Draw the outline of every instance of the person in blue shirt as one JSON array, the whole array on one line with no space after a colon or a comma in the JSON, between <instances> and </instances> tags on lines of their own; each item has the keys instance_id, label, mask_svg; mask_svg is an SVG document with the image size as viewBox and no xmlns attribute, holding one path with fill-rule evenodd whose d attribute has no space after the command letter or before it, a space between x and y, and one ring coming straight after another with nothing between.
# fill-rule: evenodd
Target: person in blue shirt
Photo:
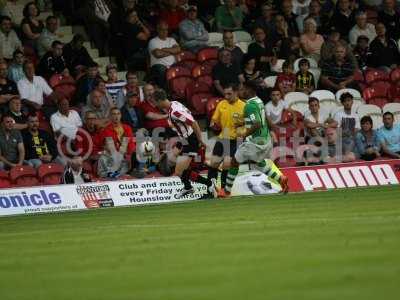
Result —
<instances>
[{"instance_id":1,"label":"person in blue shirt","mask_svg":"<svg viewBox=\"0 0 400 300\"><path fill-rule=\"evenodd\" d=\"M383 120L384 126L378 130L378 140L382 148L382 153L389 157L396 158L400 158L400 124L394 124L394 116L392 112L387 112L383 114Z\"/></svg>"},{"instance_id":2,"label":"person in blue shirt","mask_svg":"<svg viewBox=\"0 0 400 300\"><path fill-rule=\"evenodd\" d=\"M357 132L355 139L356 147L356 152L359 157L364 160L369 161L373 160L380 156L380 145L378 139L377 132L373 128L373 122L371 116L363 116L360 121L361 125L361 130Z\"/></svg>"}]
</instances>

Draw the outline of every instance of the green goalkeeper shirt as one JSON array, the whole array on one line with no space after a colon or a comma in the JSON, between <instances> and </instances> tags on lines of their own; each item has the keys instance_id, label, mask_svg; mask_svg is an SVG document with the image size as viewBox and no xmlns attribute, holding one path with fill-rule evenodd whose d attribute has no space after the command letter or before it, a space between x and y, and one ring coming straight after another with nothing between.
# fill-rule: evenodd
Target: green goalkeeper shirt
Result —
<instances>
[{"instance_id":1,"label":"green goalkeeper shirt","mask_svg":"<svg viewBox=\"0 0 400 300\"><path fill-rule=\"evenodd\" d=\"M264 105L261 99L256 96L248 100L247 100L246 104L244 108L244 113L245 127L249 129L253 127L256 124L260 123L261 127L255 131L252 135L248 136L246 140L259 145L264 145L268 143L270 138L270 132L266 120Z\"/></svg>"}]
</instances>

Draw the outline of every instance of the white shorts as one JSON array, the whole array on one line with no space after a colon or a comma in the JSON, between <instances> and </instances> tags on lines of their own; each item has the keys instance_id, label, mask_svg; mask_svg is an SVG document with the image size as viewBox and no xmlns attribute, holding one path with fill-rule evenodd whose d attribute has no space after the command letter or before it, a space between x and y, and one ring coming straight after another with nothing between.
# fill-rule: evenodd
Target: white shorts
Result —
<instances>
[{"instance_id":1,"label":"white shorts","mask_svg":"<svg viewBox=\"0 0 400 300\"><path fill-rule=\"evenodd\" d=\"M273 146L272 142L270 138L267 144L263 145L259 145L248 141L243 142L238 148L235 154L235 158L237 162L241 164L245 163L250 162L258 163L263 161L267 158L270 158L271 153Z\"/></svg>"}]
</instances>

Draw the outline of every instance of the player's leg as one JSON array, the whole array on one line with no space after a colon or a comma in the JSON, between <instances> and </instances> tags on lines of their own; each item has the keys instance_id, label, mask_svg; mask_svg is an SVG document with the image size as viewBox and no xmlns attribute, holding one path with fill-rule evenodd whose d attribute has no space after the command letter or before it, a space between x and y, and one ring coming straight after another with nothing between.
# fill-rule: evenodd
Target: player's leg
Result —
<instances>
[{"instance_id":1,"label":"player's leg","mask_svg":"<svg viewBox=\"0 0 400 300\"><path fill-rule=\"evenodd\" d=\"M208 167L208 179L217 179L219 170L218 169L223 159L224 147L223 143L219 140L217 140L213 148L209 166Z\"/></svg>"},{"instance_id":2,"label":"player's leg","mask_svg":"<svg viewBox=\"0 0 400 300\"><path fill-rule=\"evenodd\" d=\"M178 199L186 195L194 192L194 190L190 181L190 169L189 169L191 161L192 161L192 157L191 157L187 155L181 155L177 157L174 175L180 177L181 181L182 182L184 186L180 193L176 196Z\"/></svg>"},{"instance_id":3,"label":"player's leg","mask_svg":"<svg viewBox=\"0 0 400 300\"><path fill-rule=\"evenodd\" d=\"M226 182L226 185L224 190L226 196L230 196L232 187L234 183L235 179L238 174L239 170L239 166L247 161L248 161L248 156L250 149L248 148L249 144L248 142L243 142L237 149L234 156L232 157L231 161L231 165L228 171Z\"/></svg>"}]
</instances>

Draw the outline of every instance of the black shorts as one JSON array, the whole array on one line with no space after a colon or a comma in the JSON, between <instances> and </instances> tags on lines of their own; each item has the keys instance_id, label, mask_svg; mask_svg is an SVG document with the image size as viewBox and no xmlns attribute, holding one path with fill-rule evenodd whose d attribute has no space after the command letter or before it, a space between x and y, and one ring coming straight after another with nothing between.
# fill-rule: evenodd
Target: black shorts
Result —
<instances>
[{"instance_id":1,"label":"black shorts","mask_svg":"<svg viewBox=\"0 0 400 300\"><path fill-rule=\"evenodd\" d=\"M184 139L181 140L182 144L183 145L181 154L183 155L190 156L197 156L199 149L199 142L195 134L193 132L188 138Z\"/></svg>"},{"instance_id":2,"label":"black shorts","mask_svg":"<svg viewBox=\"0 0 400 300\"><path fill-rule=\"evenodd\" d=\"M217 139L217 140L213 149L212 154L213 156L222 157L226 156L233 157L234 157L235 154L237 149L237 140L223 139Z\"/></svg>"}]
</instances>

